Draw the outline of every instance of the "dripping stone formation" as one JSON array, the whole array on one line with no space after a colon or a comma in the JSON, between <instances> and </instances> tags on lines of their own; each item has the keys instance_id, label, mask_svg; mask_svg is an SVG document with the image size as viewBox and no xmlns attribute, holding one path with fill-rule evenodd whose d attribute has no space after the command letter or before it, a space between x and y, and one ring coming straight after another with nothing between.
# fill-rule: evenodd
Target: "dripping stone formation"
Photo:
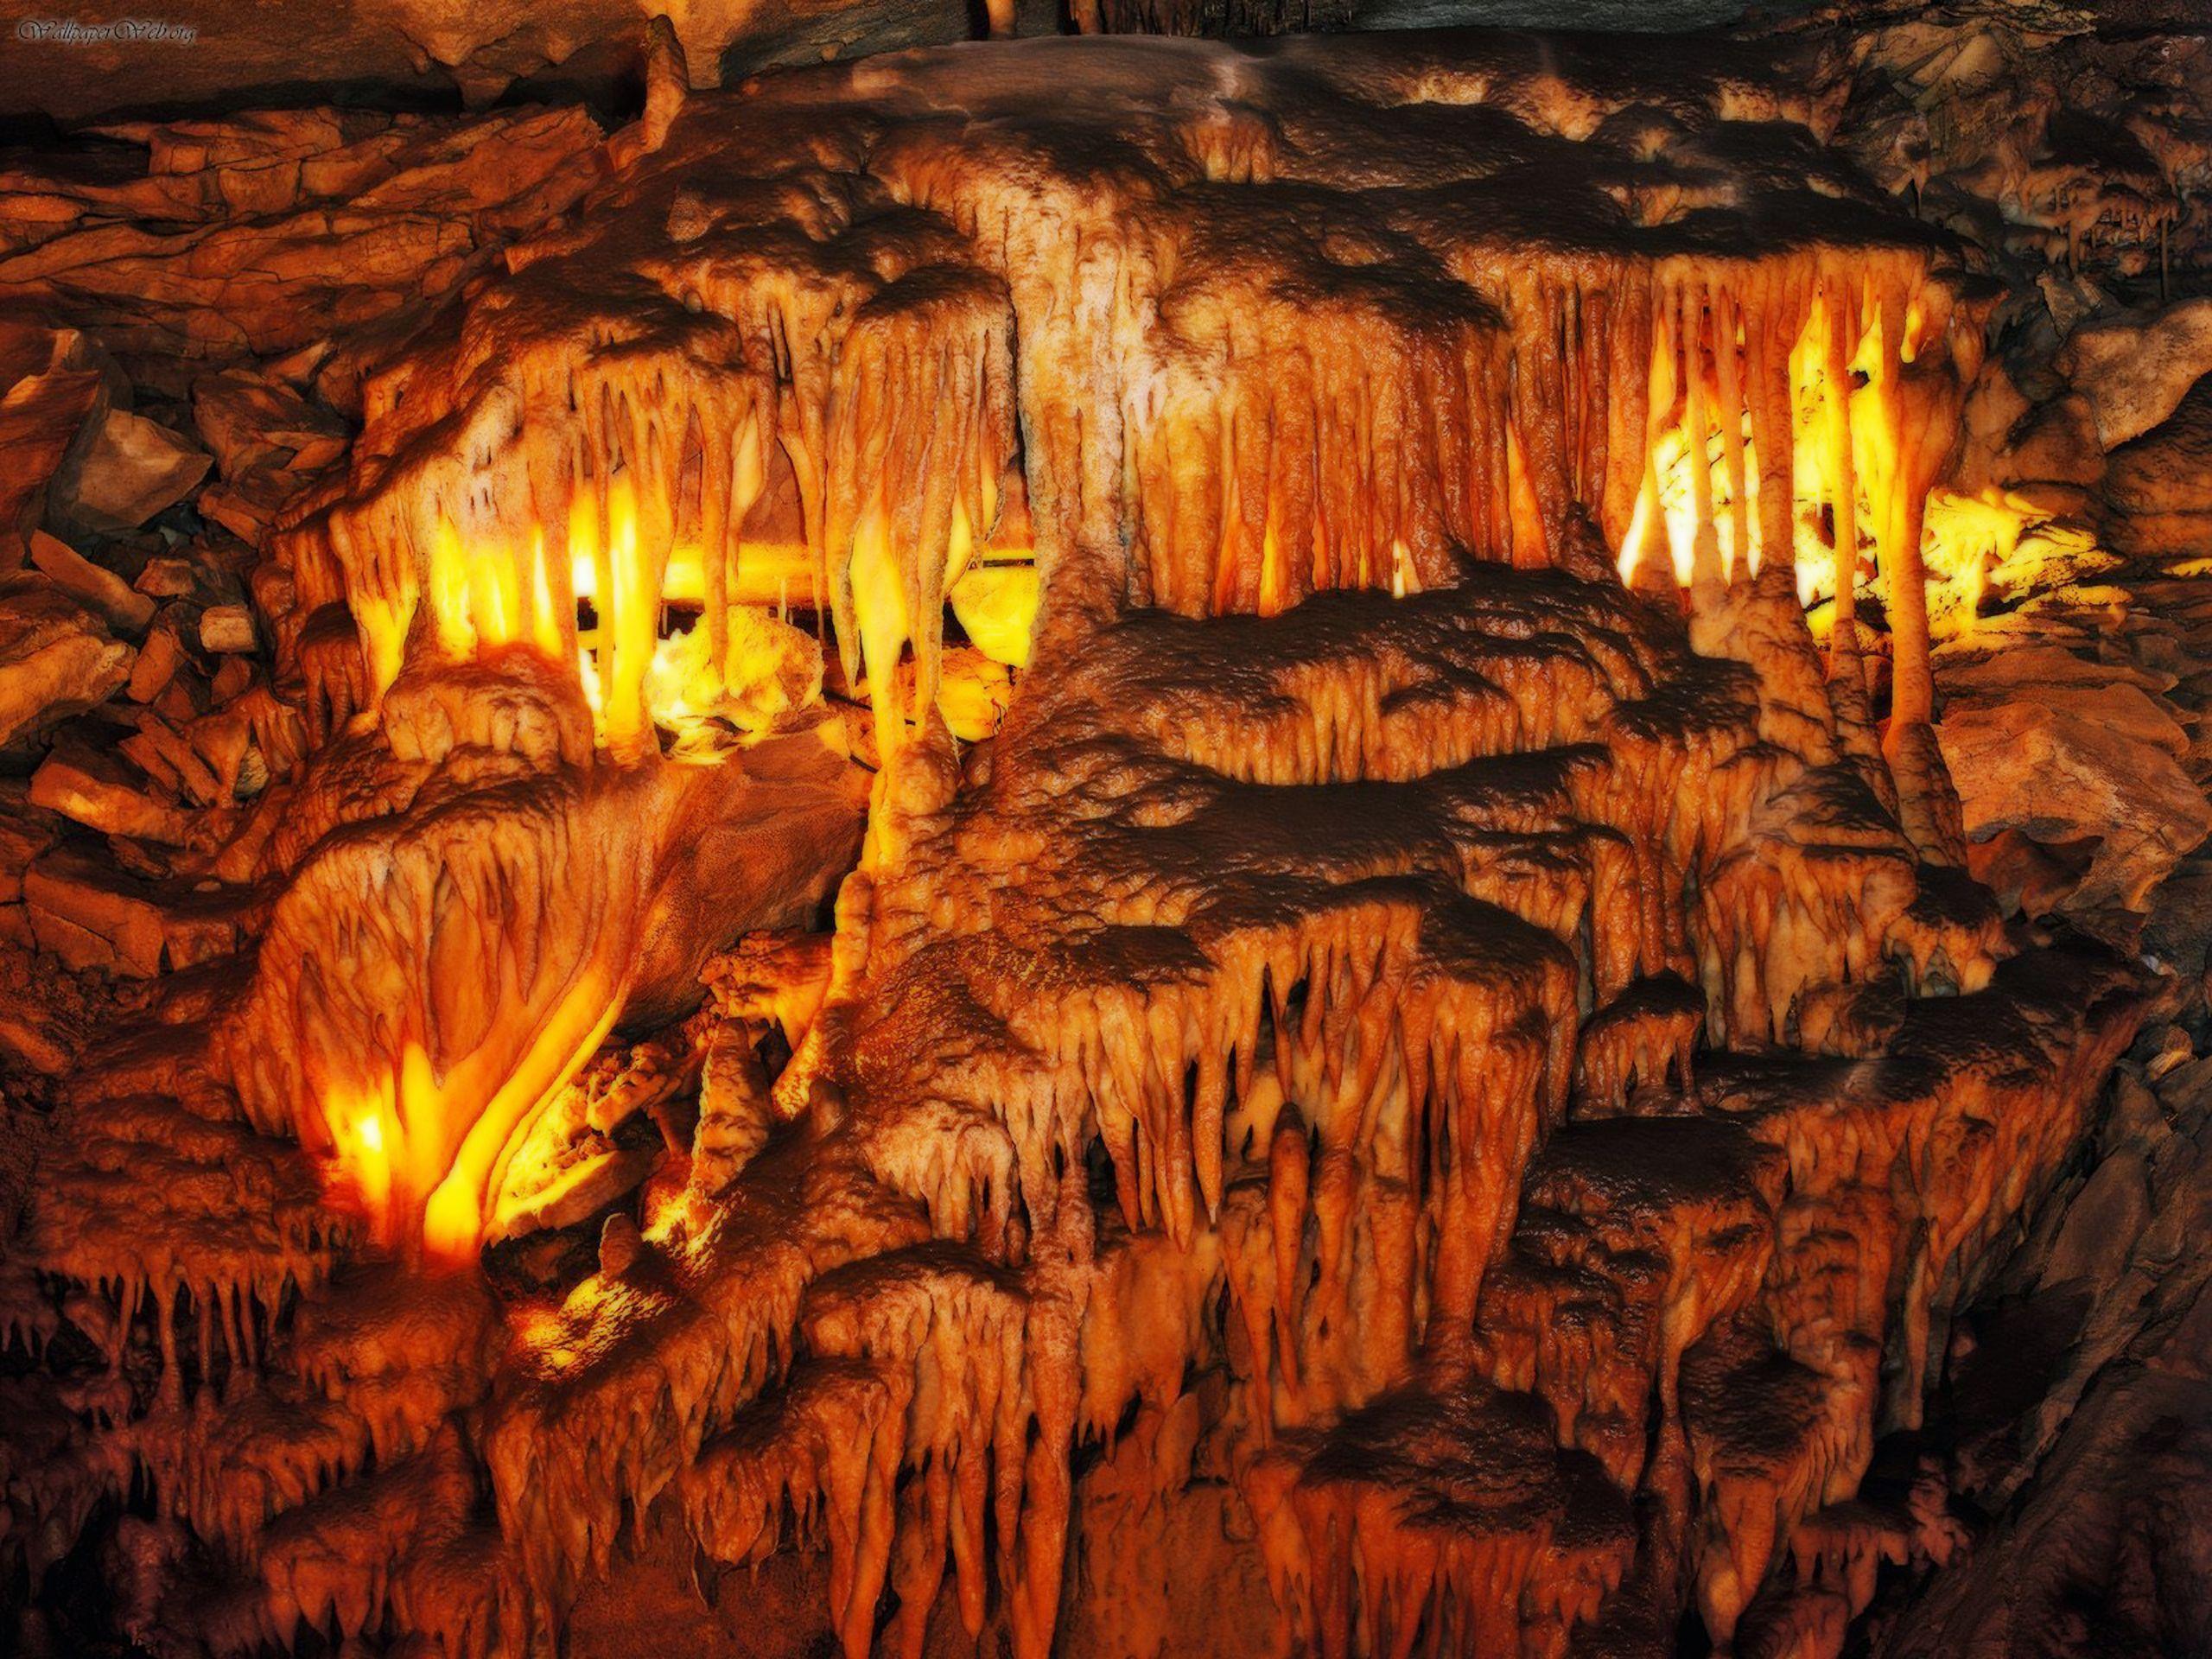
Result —
<instances>
[{"instance_id":1,"label":"dripping stone formation","mask_svg":"<svg viewBox=\"0 0 2212 1659\"><path fill-rule=\"evenodd\" d=\"M2011 36L1909 24L1838 44L1834 19L1798 29L1614 40L1451 30L1218 41L1123 35L953 44L691 85L676 29L654 22L634 120L516 100L472 115L333 108L122 124L0 173L0 973L2 1630L32 1655L1477 1656L2212 1651L2202 1497L2105 1524L2133 1446L2103 1362L2160 1376L2164 1492L2212 1469L2212 1305L2193 1311L2212 1184L2191 1162L2212 1080L2193 1053L2212 900L2186 653L2212 549L2212 332L2171 243L2212 175L2212 92L2146 138L2116 124L1967 164L1939 120L1902 132L1903 86L1970 105Z\"/></svg>"}]
</instances>

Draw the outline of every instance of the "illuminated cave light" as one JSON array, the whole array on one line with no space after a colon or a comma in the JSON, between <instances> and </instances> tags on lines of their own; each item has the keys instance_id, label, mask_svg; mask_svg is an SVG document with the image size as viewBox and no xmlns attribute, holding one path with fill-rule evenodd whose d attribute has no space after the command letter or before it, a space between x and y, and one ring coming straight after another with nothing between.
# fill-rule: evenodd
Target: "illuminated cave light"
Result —
<instances>
[{"instance_id":1,"label":"illuminated cave light","mask_svg":"<svg viewBox=\"0 0 2212 1659\"><path fill-rule=\"evenodd\" d=\"M1880 552L1901 531L1892 516L1903 438L1892 387L1897 367L1915 361L1927 321L1919 302L1909 302L1896 340L1885 340L1880 298L1870 292L1856 300L1865 323L1853 335L1826 289L1815 296L1789 354L1794 492L1792 552L1799 601L1809 609L1816 635L1825 634L1834 617L1820 601L1834 598L1841 557L1835 541L1848 534L1853 567L1871 552L1885 582ZM1740 382L1737 338L1699 368L1676 397L1675 418L1655 432L1644 486L1637 494L1618 562L1624 580L1632 581L1656 541L1661 542L1676 586L1688 591L1696 582L1700 536L1710 536L1722 580L1732 583L1758 570L1765 556L1760 509L1761 469L1750 416L1730 394ZM1931 493L1921 543L1931 580L1974 582L1967 608L1979 601L1980 556L1986 550L2001 557L2033 518L2032 511L1992 493L1971 499L1937 490ZM1672 388L1680 379L1682 342L1662 333L1655 345L1654 385Z\"/></svg>"},{"instance_id":2,"label":"illuminated cave light","mask_svg":"<svg viewBox=\"0 0 2212 1659\"><path fill-rule=\"evenodd\" d=\"M572 663L601 747L620 758L661 753L711 761L726 743L697 744L713 719L787 669L789 596L803 568L807 601L819 613L818 564L801 550L736 549L721 586L724 604L717 626L703 549L685 541L655 556L636 478L621 467L601 492L578 490L568 512L563 572L555 571L543 525L468 537L441 513L427 542L423 586L429 645L450 663L521 645ZM382 1247L446 1264L467 1261L508 1224L499 1200L505 1174L553 1097L603 1041L623 1001L610 969L592 969L533 1024L534 1033L497 1075L498 1044L480 1047L439 1077L419 1040L407 1039L393 1076L380 1084L332 1092L321 1111L340 1185L358 1203ZM938 674L932 694L950 730L964 740L989 735L1011 699L1013 672L1026 664L1039 601L1038 572L1026 558L982 556L963 508L954 506L944 607L970 645L954 672ZM850 580L865 664L885 664L864 682L883 739L895 746L925 673L918 645L912 668L903 667L914 632L904 582L879 512L856 524ZM404 641L397 604L365 630L373 650ZM753 588L775 582L774 606L730 598L733 572L741 565Z\"/></svg>"},{"instance_id":3,"label":"illuminated cave light","mask_svg":"<svg viewBox=\"0 0 2212 1659\"><path fill-rule=\"evenodd\" d=\"M465 1262L510 1219L497 1202L507 1168L558 1091L607 1038L627 993L624 975L588 963L536 1026L523 1051L495 1077L491 1069L505 1058L498 1045L481 1045L440 1078L420 1040L406 1041L395 1075L366 1091L334 1094L325 1101L323 1116L338 1171L369 1222L372 1238L385 1249L452 1266ZM483 1098L482 1109L470 1116L460 1103Z\"/></svg>"},{"instance_id":4,"label":"illuminated cave light","mask_svg":"<svg viewBox=\"0 0 2212 1659\"><path fill-rule=\"evenodd\" d=\"M557 596L543 527L467 539L442 514L429 539L427 593L435 645L448 660L468 661L488 649L523 643L572 663L602 747L633 752L656 728L677 740L775 676L782 664L759 631L731 626L729 619L746 607L789 621L795 591L814 615L823 612L819 563L804 548L746 543L734 550L719 585L709 579L707 551L696 540L677 541L657 560L648 546L636 480L626 467L614 472L604 493L577 490L567 517L567 594ZM946 607L965 637L989 663L1017 670L1026 664L1039 590L1025 550L980 548L962 505L954 503L944 582ZM849 577L861 666L900 665L913 643L912 677L926 684L939 670L917 638L903 571L891 555L883 513L871 511L855 526ZM395 680L404 653L406 604L368 608L362 626L379 686ZM1004 700L966 683L952 689L941 713L963 739L988 734ZM909 671L875 671L862 678L881 732L902 731L913 716L901 683ZM727 639L720 662L714 659L717 636Z\"/></svg>"}]
</instances>

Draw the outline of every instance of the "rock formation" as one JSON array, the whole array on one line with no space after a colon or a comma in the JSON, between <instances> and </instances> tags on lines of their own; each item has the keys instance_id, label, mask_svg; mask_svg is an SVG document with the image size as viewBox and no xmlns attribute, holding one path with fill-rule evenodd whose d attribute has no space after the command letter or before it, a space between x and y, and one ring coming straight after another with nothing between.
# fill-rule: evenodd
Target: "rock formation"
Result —
<instances>
[{"instance_id":1,"label":"rock formation","mask_svg":"<svg viewBox=\"0 0 2212 1659\"><path fill-rule=\"evenodd\" d=\"M2065 110L1983 164L1898 113L1934 86L1980 110L2018 35L1810 20L1759 33L1622 41L1452 31L1266 41L1034 40L881 55L696 91L675 27L649 33L641 114L607 135L575 107L448 114L298 110L118 125L143 173L29 154L0 195L0 971L6 1621L26 1651L571 1653L1472 1654L2062 1651L2094 1584L2115 1624L2179 1652L2202 1640L2200 1190L2207 764L2195 710L2208 404L2197 301L2075 327L2036 281L2186 282L2202 133L2106 129ZM2006 1395L2005 1344L2050 1341L2044 1395ZM1109 6L1080 22L1178 34L1223 19Z\"/></svg>"}]
</instances>

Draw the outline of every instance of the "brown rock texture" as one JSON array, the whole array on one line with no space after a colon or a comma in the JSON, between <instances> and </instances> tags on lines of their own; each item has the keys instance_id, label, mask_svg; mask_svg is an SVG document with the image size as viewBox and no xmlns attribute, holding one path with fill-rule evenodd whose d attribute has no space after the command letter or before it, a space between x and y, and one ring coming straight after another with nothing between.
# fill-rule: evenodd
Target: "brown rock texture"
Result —
<instances>
[{"instance_id":1,"label":"brown rock texture","mask_svg":"<svg viewBox=\"0 0 2212 1659\"><path fill-rule=\"evenodd\" d=\"M10 150L0 205L0 1625L24 1651L1018 1655L1988 1654L2202 1646L2204 1197L2212 597L2194 535L2208 384L2185 359L2197 179L2191 44L2130 56L2058 18L1834 21L1671 41L1443 32L1269 41L1038 40L888 54L690 91L763 18L704 9L644 33L642 113L612 131L557 104L460 115L318 107L111 123L102 152ZM402 21L409 50L483 94L568 59L601 22L529 7ZM1106 4L1073 21L1118 32L1336 23L1335 14ZM2143 122L2088 105L2094 77L2168 99ZM391 42L373 8L333 17L338 37Z\"/></svg>"}]
</instances>

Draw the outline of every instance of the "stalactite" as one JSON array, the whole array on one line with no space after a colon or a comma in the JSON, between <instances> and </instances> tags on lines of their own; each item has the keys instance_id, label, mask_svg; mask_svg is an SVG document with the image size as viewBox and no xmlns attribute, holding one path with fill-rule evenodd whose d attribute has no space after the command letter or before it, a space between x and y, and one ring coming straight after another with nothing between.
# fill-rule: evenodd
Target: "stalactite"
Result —
<instances>
[{"instance_id":1,"label":"stalactite","mask_svg":"<svg viewBox=\"0 0 2212 1659\"><path fill-rule=\"evenodd\" d=\"M1555 1446L1538 1402L1471 1385L1441 1398L1418 1394L1390 1396L1348 1418L1326 1436L1292 1443L1259 1460L1247 1485L1271 1580L1302 1637L1321 1654L1442 1652L1556 1653L1625 1576L1634 1547L1626 1504L1588 1455Z\"/></svg>"},{"instance_id":2,"label":"stalactite","mask_svg":"<svg viewBox=\"0 0 2212 1659\"><path fill-rule=\"evenodd\" d=\"M864 656L881 733L901 730L895 670L900 651L911 638L917 653L916 703L925 709L936 701L947 591L997 527L999 475L1015 451L1009 317L1005 289L998 279L969 268L946 267L912 270L871 298L852 320L840 353L832 397L826 540L829 584L849 681L857 679Z\"/></svg>"}]
</instances>

